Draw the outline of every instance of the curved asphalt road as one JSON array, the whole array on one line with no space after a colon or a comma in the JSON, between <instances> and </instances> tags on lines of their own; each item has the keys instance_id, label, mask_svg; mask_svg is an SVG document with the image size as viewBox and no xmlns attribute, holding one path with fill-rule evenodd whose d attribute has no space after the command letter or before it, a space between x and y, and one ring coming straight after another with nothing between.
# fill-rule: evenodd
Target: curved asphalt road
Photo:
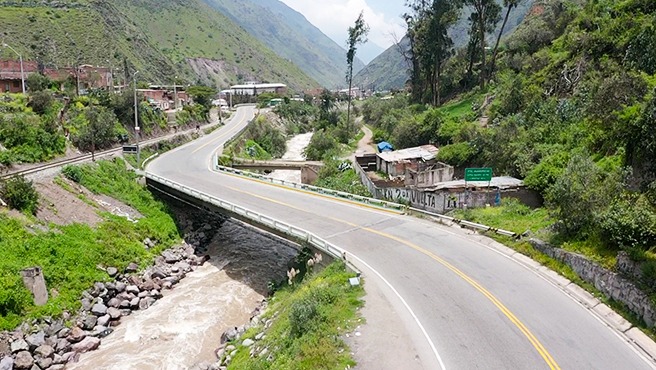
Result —
<instances>
[{"instance_id":1,"label":"curved asphalt road","mask_svg":"<svg viewBox=\"0 0 656 370\"><path fill-rule=\"evenodd\" d=\"M345 249L365 262L382 276L397 290L398 297L385 287L388 301L395 306L399 317L389 320L402 320L419 355L423 369L589 369L648 369L654 367L620 336L561 290L519 263L461 234L424 220L361 206L343 201L275 186L216 172L210 171L210 158L214 151L244 126L253 115L253 107L241 107L226 126L198 140L163 155L149 165L148 171L307 230ZM369 284L384 284L367 266L364 270ZM410 316L398 295L404 299L417 319Z\"/></svg>"}]
</instances>

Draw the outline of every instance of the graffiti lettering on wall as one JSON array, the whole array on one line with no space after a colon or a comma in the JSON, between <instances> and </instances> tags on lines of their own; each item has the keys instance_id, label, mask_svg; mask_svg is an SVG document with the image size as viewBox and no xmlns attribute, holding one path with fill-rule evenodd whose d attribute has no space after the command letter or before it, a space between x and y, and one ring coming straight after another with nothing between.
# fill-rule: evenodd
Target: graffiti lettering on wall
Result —
<instances>
[{"instance_id":1,"label":"graffiti lettering on wall","mask_svg":"<svg viewBox=\"0 0 656 370\"><path fill-rule=\"evenodd\" d=\"M383 189L385 198L394 201L406 201L414 206L418 206L436 209L439 203L441 207L441 202L438 202L438 196L434 193L422 192L411 189L399 188L387 188Z\"/></svg>"}]
</instances>

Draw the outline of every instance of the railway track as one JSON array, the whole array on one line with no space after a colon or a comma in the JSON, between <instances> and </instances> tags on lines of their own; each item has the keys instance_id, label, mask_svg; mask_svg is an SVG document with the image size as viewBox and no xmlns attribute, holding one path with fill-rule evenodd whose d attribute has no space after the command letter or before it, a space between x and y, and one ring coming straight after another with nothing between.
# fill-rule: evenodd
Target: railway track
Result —
<instances>
[{"instance_id":1,"label":"railway track","mask_svg":"<svg viewBox=\"0 0 656 370\"><path fill-rule=\"evenodd\" d=\"M0 175L0 180L9 178L20 175L25 176L31 175L51 169L60 168L66 165L82 163L91 161L92 156L89 152L88 154L83 154L74 157L56 160L21 170L8 172ZM140 147L144 147L158 142L171 139L179 136L196 132L196 128L150 139L140 142ZM122 153L122 147L118 147L98 152L95 153L95 158L98 159L116 155ZM211 124L201 127L201 133L204 128L212 126L214 124Z\"/></svg>"}]
</instances>

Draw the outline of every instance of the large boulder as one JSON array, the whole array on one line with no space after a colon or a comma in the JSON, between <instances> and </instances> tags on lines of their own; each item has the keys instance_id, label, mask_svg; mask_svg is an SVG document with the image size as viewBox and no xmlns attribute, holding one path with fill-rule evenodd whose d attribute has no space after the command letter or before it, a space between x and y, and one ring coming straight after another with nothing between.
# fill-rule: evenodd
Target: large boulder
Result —
<instances>
[{"instance_id":1,"label":"large boulder","mask_svg":"<svg viewBox=\"0 0 656 370\"><path fill-rule=\"evenodd\" d=\"M121 311L119 309L111 307L111 308L108 309L107 313L112 320L114 320L119 318L123 315L121 315Z\"/></svg>"},{"instance_id":2,"label":"large boulder","mask_svg":"<svg viewBox=\"0 0 656 370\"><path fill-rule=\"evenodd\" d=\"M54 353L55 352L54 348L49 345L45 345L45 344L40 346L35 349L34 353L42 357L42 358L46 358L51 357Z\"/></svg>"},{"instance_id":3,"label":"large boulder","mask_svg":"<svg viewBox=\"0 0 656 370\"><path fill-rule=\"evenodd\" d=\"M107 274L111 277L113 277L117 275L118 273L118 269L114 267L108 267L106 270Z\"/></svg>"},{"instance_id":4,"label":"large boulder","mask_svg":"<svg viewBox=\"0 0 656 370\"><path fill-rule=\"evenodd\" d=\"M107 326L111 318L110 314L109 313L105 315L98 318L96 325L103 326ZM111 308L107 311L109 312L111 310L118 310L115 308Z\"/></svg>"},{"instance_id":5,"label":"large boulder","mask_svg":"<svg viewBox=\"0 0 656 370\"><path fill-rule=\"evenodd\" d=\"M72 351L79 353L83 353L97 349L101 343L100 339L96 337L92 337L88 336L81 341L72 345Z\"/></svg>"},{"instance_id":6,"label":"large boulder","mask_svg":"<svg viewBox=\"0 0 656 370\"><path fill-rule=\"evenodd\" d=\"M51 358L46 358L48 357L44 358L38 358L36 361L36 367L37 365L39 369L49 369L53 363L53 359Z\"/></svg>"},{"instance_id":7,"label":"large boulder","mask_svg":"<svg viewBox=\"0 0 656 370\"><path fill-rule=\"evenodd\" d=\"M166 263L172 264L177 262L181 260L181 257L177 254L170 251L164 251L162 254Z\"/></svg>"},{"instance_id":8,"label":"large boulder","mask_svg":"<svg viewBox=\"0 0 656 370\"><path fill-rule=\"evenodd\" d=\"M85 317L82 324L83 328L87 330L90 330L97 325L98 318L95 316L90 315L86 317Z\"/></svg>"},{"instance_id":9,"label":"large boulder","mask_svg":"<svg viewBox=\"0 0 656 370\"><path fill-rule=\"evenodd\" d=\"M128 273L133 273L137 271L138 269L138 265L135 263L131 263L125 268L125 272Z\"/></svg>"},{"instance_id":10,"label":"large boulder","mask_svg":"<svg viewBox=\"0 0 656 370\"><path fill-rule=\"evenodd\" d=\"M10 347L12 353L15 353L29 350L29 345L26 341L22 339L19 339L12 342Z\"/></svg>"},{"instance_id":11,"label":"large boulder","mask_svg":"<svg viewBox=\"0 0 656 370\"><path fill-rule=\"evenodd\" d=\"M239 335L239 334L236 327L227 330L222 334L221 339L221 344L235 340Z\"/></svg>"},{"instance_id":12,"label":"large boulder","mask_svg":"<svg viewBox=\"0 0 656 370\"><path fill-rule=\"evenodd\" d=\"M140 310L144 310L148 308L153 305L156 301L154 298L150 297L144 297L139 303L139 308Z\"/></svg>"},{"instance_id":13,"label":"large boulder","mask_svg":"<svg viewBox=\"0 0 656 370\"><path fill-rule=\"evenodd\" d=\"M80 328L78 327L74 327L71 331L68 337L68 340L72 343L76 343L81 341L86 337L86 333Z\"/></svg>"},{"instance_id":14,"label":"large boulder","mask_svg":"<svg viewBox=\"0 0 656 370\"><path fill-rule=\"evenodd\" d=\"M99 303L98 303L97 302L91 309L91 313L92 313L97 316L104 316L107 312L108 307L103 304Z\"/></svg>"},{"instance_id":15,"label":"large boulder","mask_svg":"<svg viewBox=\"0 0 656 370\"><path fill-rule=\"evenodd\" d=\"M13 370L14 366L14 359L11 357L7 356L0 360L0 370Z\"/></svg>"},{"instance_id":16,"label":"large boulder","mask_svg":"<svg viewBox=\"0 0 656 370\"><path fill-rule=\"evenodd\" d=\"M30 353L30 352L26 351L22 351L18 353L17 352L14 362L14 368L17 369L31 369L34 364L34 359Z\"/></svg>"},{"instance_id":17,"label":"large boulder","mask_svg":"<svg viewBox=\"0 0 656 370\"><path fill-rule=\"evenodd\" d=\"M30 335L25 338L26 341L29 345L31 350L35 349L35 348L44 344L45 344L45 334L42 330L38 332Z\"/></svg>"}]
</instances>

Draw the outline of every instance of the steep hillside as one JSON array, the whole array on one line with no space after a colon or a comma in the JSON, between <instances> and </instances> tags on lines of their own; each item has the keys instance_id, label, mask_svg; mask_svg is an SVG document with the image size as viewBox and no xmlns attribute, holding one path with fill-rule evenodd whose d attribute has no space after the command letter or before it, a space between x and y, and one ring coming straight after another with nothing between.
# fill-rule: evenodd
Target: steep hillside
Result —
<instances>
[{"instance_id":1,"label":"steep hillside","mask_svg":"<svg viewBox=\"0 0 656 370\"><path fill-rule=\"evenodd\" d=\"M306 20L304 16L277 0L203 0L207 3L228 17L283 58L292 61L309 76L313 78L323 86L331 88L344 85L344 77L346 73L346 51ZM365 65L358 59L355 64L355 70L359 71Z\"/></svg>"},{"instance_id":2,"label":"steep hillside","mask_svg":"<svg viewBox=\"0 0 656 370\"><path fill-rule=\"evenodd\" d=\"M393 45L372 61L354 77L354 85L379 90L386 90L403 88L408 78L408 65L400 51L399 46L406 50L410 47L407 38L403 38L399 45ZM459 48L465 46L469 39L469 23L467 19L472 12L463 8L460 20L453 27L450 32L455 48ZM504 34L508 34L517 28L535 0L523 0L516 8L512 10L506 26L504 30ZM487 43L492 43L494 36L490 35ZM500 21L495 34L498 34L498 29L500 29L501 22ZM497 1L502 4L502 0ZM505 7L503 11L505 15Z\"/></svg>"},{"instance_id":3,"label":"steep hillside","mask_svg":"<svg viewBox=\"0 0 656 370\"><path fill-rule=\"evenodd\" d=\"M66 66L78 64L108 65L124 73L124 69L141 71L140 79L160 83L171 82L176 75L190 82L203 82L222 86L247 80L278 81L285 83L296 89L302 89L318 85L289 61L282 59L227 18L200 0L167 0L163 1L147 0L118 0L110 2L93 0L61 1L51 4L0 0L0 23L2 27L2 39L11 45L27 59L37 59L43 64ZM216 61L213 65L222 65L224 69L196 74L189 64L197 65L195 58L204 58ZM203 79L198 76L212 76L212 80ZM11 57L10 53L4 52L4 57Z\"/></svg>"}]
</instances>

